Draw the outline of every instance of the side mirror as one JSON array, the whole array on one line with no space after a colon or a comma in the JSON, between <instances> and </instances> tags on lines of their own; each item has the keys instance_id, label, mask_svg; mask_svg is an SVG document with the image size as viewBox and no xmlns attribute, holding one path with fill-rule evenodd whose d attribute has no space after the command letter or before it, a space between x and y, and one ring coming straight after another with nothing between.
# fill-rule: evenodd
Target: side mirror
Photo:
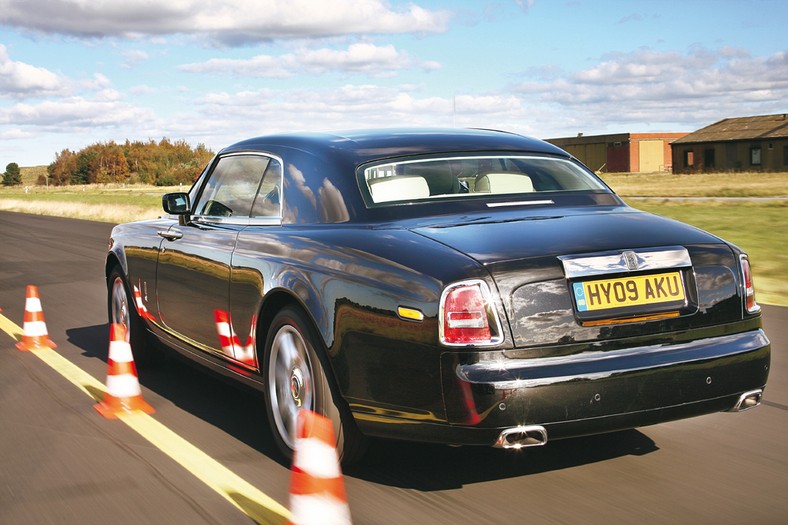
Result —
<instances>
[{"instance_id":1,"label":"side mirror","mask_svg":"<svg viewBox=\"0 0 788 525\"><path fill-rule=\"evenodd\" d=\"M190 213L190 208L189 197L187 193L169 193L162 196L162 205L165 212L172 215L186 215Z\"/></svg>"}]
</instances>

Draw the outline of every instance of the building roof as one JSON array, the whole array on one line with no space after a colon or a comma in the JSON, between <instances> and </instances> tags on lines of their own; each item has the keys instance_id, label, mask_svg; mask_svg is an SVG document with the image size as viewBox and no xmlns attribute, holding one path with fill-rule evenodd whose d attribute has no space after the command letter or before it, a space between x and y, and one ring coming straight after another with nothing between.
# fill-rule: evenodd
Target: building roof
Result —
<instances>
[{"instance_id":1,"label":"building roof","mask_svg":"<svg viewBox=\"0 0 788 525\"><path fill-rule=\"evenodd\" d=\"M545 139L546 141L562 147L572 145L595 144L617 142L635 142L643 140L666 140L672 142L677 139L686 135L686 132L668 132L652 133L621 133L601 135L585 135L581 133L573 137L566 137Z\"/></svg>"},{"instance_id":2,"label":"building roof","mask_svg":"<svg viewBox=\"0 0 788 525\"><path fill-rule=\"evenodd\" d=\"M788 138L788 113L771 115L731 118L724 119L687 135L675 141L674 144L689 143L732 141L762 139Z\"/></svg>"}]
</instances>

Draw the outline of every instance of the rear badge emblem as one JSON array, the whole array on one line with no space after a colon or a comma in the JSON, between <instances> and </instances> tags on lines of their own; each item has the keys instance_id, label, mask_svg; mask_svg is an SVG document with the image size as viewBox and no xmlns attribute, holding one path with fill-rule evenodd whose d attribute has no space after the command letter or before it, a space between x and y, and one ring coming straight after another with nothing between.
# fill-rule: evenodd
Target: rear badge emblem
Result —
<instances>
[{"instance_id":1,"label":"rear badge emblem","mask_svg":"<svg viewBox=\"0 0 788 525\"><path fill-rule=\"evenodd\" d=\"M626 251L621 254L629 271L636 271L639 267L639 263L637 255L632 251Z\"/></svg>"}]
</instances>

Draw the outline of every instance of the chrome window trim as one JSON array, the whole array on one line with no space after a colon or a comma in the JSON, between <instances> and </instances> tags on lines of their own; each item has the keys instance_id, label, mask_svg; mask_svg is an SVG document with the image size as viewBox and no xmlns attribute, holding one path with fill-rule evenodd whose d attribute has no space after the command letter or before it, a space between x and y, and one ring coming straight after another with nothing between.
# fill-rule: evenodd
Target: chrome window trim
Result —
<instances>
[{"instance_id":1,"label":"chrome window trim","mask_svg":"<svg viewBox=\"0 0 788 525\"><path fill-rule=\"evenodd\" d=\"M677 268L691 267L692 263L687 248L678 246L648 249L621 250L613 253L595 254L587 254L558 257L562 262L566 278L571 279L582 277L642 271Z\"/></svg>"},{"instance_id":2,"label":"chrome window trim","mask_svg":"<svg viewBox=\"0 0 788 525\"><path fill-rule=\"evenodd\" d=\"M193 222L197 224L209 225L246 226L278 226L282 224L282 217L224 217L200 216L194 218Z\"/></svg>"},{"instance_id":3,"label":"chrome window trim","mask_svg":"<svg viewBox=\"0 0 788 525\"><path fill-rule=\"evenodd\" d=\"M492 208L505 207L518 206L531 205L529 206L540 205L551 205L556 203L552 200L535 200L533 201L522 201L506 202L490 203L486 203L487 207Z\"/></svg>"},{"instance_id":4,"label":"chrome window trim","mask_svg":"<svg viewBox=\"0 0 788 525\"><path fill-rule=\"evenodd\" d=\"M283 218L283 208L284 196L283 192L284 184L284 162L282 158L277 155L265 153L260 154L260 155L276 160L279 164L280 175L279 188L279 205L278 214L274 216L251 216L252 221L275 219L277 224L281 225ZM250 212L254 209L254 205L256 201L256 198L260 196L259 189L258 187L258 193L252 205ZM255 223L255 225L262 225L262 223L260 224Z\"/></svg>"},{"instance_id":5,"label":"chrome window trim","mask_svg":"<svg viewBox=\"0 0 788 525\"><path fill-rule=\"evenodd\" d=\"M209 226L214 225L241 226L247 226L249 222L249 217L232 217L210 216L203 215L201 216L196 216L191 220L196 224L200 224Z\"/></svg>"},{"instance_id":6,"label":"chrome window trim","mask_svg":"<svg viewBox=\"0 0 788 525\"><path fill-rule=\"evenodd\" d=\"M490 194L478 193L470 193L434 195L424 198L395 201L388 201L376 202L373 197L368 183L372 178L367 175L372 170L389 168L393 169L397 166L434 162L449 161L502 159L549 160L566 164L584 174L583 180L588 182L589 187L584 189L534 191L529 194L533 195L546 194L545 196L558 193L584 191L602 191L606 193L614 194L613 190L584 166L571 158L558 157L547 153L543 154L525 153L520 154L514 153L491 154L487 153L476 155L471 152L455 152L455 154L437 154L404 160L386 160L372 161L357 168L357 183L367 208L373 208L428 203L436 200L453 199L464 200L470 197L475 198ZM523 201L521 197L517 202L503 203L486 203L489 208L501 206L518 206L531 202ZM539 205L549 205L555 202L543 199L535 203ZM505 197L512 194L499 193L491 196L498 197Z\"/></svg>"},{"instance_id":7,"label":"chrome window trim","mask_svg":"<svg viewBox=\"0 0 788 525\"><path fill-rule=\"evenodd\" d=\"M225 154L216 155L209 165L210 171L205 178L199 192L193 202L197 203L201 197L206 185L212 176L218 164L223 158L249 156L261 157L278 160L280 168L279 201L278 215L273 216L251 217L227 217L195 214L191 216L191 220L198 223L213 224L240 225L240 226L251 225L281 225L283 220L283 197L284 175L284 163L281 157L277 155L263 152L248 151L232 152ZM257 193L254 198L250 210L254 209L254 205L256 200L259 195L260 186L258 186ZM263 177L261 176L260 184L262 184Z\"/></svg>"},{"instance_id":8,"label":"chrome window trim","mask_svg":"<svg viewBox=\"0 0 788 525\"><path fill-rule=\"evenodd\" d=\"M252 217L247 221L249 226L278 226L282 225L283 221L281 216L278 217L272 216L270 217Z\"/></svg>"}]
</instances>

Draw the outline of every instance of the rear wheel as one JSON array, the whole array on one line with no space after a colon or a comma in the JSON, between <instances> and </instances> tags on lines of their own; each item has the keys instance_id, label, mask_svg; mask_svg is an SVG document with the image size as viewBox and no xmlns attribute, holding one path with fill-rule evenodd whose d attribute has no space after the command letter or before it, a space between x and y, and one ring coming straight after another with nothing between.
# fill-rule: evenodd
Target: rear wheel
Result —
<instances>
[{"instance_id":1,"label":"rear wheel","mask_svg":"<svg viewBox=\"0 0 788 525\"><path fill-rule=\"evenodd\" d=\"M133 296L129 293L129 289L119 268L115 266L108 279L108 314L109 322L120 324L125 327L127 343L129 342L136 365L144 366L152 364L157 357L158 353L146 331L142 320L138 314L133 301Z\"/></svg>"},{"instance_id":2,"label":"rear wheel","mask_svg":"<svg viewBox=\"0 0 788 525\"><path fill-rule=\"evenodd\" d=\"M366 439L357 429L349 411L332 387L324 365L316 350L320 342L310 324L300 310L288 306L276 315L266 337L265 356L266 383L265 395L267 412L274 439L284 455L290 459L295 445L297 414L302 409L308 409L331 419L334 428L337 452L343 464L350 464L360 459L366 448Z\"/></svg>"}]
</instances>

